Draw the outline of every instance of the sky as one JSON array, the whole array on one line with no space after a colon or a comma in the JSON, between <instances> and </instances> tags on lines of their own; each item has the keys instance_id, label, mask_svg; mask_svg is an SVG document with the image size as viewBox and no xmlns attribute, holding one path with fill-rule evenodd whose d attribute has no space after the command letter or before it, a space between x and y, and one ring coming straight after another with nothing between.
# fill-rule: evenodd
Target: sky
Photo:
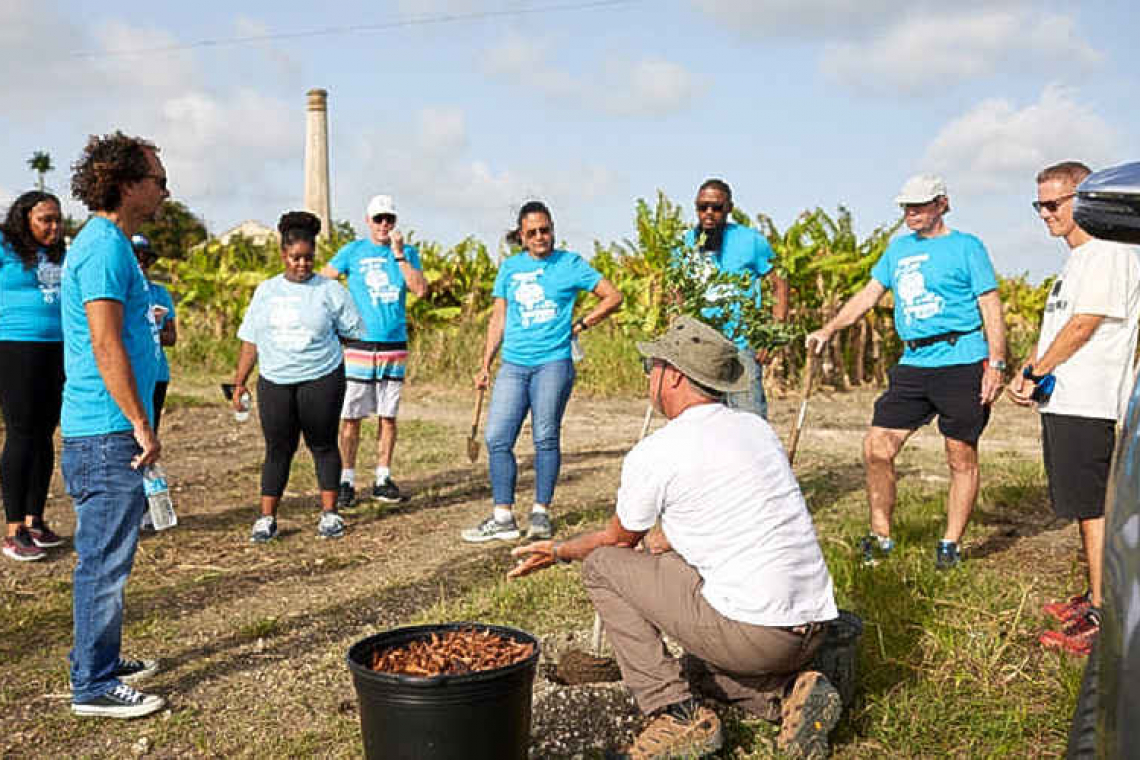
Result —
<instances>
[{"instance_id":1,"label":"sky","mask_svg":"<svg viewBox=\"0 0 1140 760\"><path fill-rule=\"evenodd\" d=\"M69 170L89 135L121 129L159 144L174 198L185 203L217 234L249 218L272 226L282 212L302 206L306 91L328 89L332 214L363 231L364 207L373 193L393 194L403 227L450 246L471 233L496 248L523 201L540 197L552 208L559 241L589 256L594 244L634 237L634 201L663 192L684 205L689 220L697 186L708 176L728 180L739 209L770 214L782 229L804 209L846 205L862 234L899 216L893 198L909 174L935 171L947 180L953 210L947 222L984 240L999 273L1040 278L1061 268L1066 251L1032 212L1036 171L1055 161L1077 159L1097 168L1140 159L1138 3L907 0L352 0L323 4L250 1L175 3L129 0L97 5L77 0L1 0L0 5L0 133L0 208L36 182L26 163L35 150L49 151L57 168L45 180L76 218L87 214L69 193Z\"/></svg>"}]
</instances>

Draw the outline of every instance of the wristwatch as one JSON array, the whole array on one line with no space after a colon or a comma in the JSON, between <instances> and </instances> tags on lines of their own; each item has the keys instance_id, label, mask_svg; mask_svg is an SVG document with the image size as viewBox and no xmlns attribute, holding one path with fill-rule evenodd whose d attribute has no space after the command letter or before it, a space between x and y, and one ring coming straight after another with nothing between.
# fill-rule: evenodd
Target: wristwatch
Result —
<instances>
[{"instance_id":1,"label":"wristwatch","mask_svg":"<svg viewBox=\"0 0 1140 760\"><path fill-rule=\"evenodd\" d=\"M578 319L575 323L579 328L579 331L585 331L590 328L586 321L585 317L583 317Z\"/></svg>"},{"instance_id":2,"label":"wristwatch","mask_svg":"<svg viewBox=\"0 0 1140 760\"><path fill-rule=\"evenodd\" d=\"M1007 363L1003 360L996 360L989 363L990 367L1000 372L1004 373L1007 369Z\"/></svg>"}]
</instances>

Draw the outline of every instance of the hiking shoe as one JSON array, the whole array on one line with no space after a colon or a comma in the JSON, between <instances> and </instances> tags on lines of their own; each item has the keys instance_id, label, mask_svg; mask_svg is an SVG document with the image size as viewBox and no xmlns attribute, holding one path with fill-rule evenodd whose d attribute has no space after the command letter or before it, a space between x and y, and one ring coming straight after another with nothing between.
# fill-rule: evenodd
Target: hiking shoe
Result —
<instances>
[{"instance_id":1,"label":"hiking shoe","mask_svg":"<svg viewBox=\"0 0 1140 760\"><path fill-rule=\"evenodd\" d=\"M24 526L20 526L14 535L4 537L2 552L5 556L17 561L34 561L43 559L46 555L45 551L34 543L28 529Z\"/></svg>"},{"instance_id":2,"label":"hiking shoe","mask_svg":"<svg viewBox=\"0 0 1140 760\"><path fill-rule=\"evenodd\" d=\"M29 526L26 529L33 543L38 547L42 549L59 547L64 543L64 539L51 530L45 522L40 521L38 526Z\"/></svg>"},{"instance_id":3,"label":"hiking shoe","mask_svg":"<svg viewBox=\"0 0 1140 760\"><path fill-rule=\"evenodd\" d=\"M667 760L671 758L698 758L714 753L724 744L720 720L712 710L691 701L680 705L674 705L659 713L646 726L631 744L617 753L610 753L609 757L624 760Z\"/></svg>"},{"instance_id":4,"label":"hiking shoe","mask_svg":"<svg viewBox=\"0 0 1140 760\"><path fill-rule=\"evenodd\" d=\"M318 525L318 535L320 538L333 539L341 538L345 535L346 529L345 522L336 511L326 511L321 514Z\"/></svg>"},{"instance_id":5,"label":"hiking shoe","mask_svg":"<svg viewBox=\"0 0 1140 760\"><path fill-rule=\"evenodd\" d=\"M1100 629L1099 613L1095 609L1090 607L1085 613L1075 618L1061 631L1049 630L1039 636L1038 641L1044 648L1061 650L1077 656L1085 656L1089 655Z\"/></svg>"},{"instance_id":6,"label":"hiking shoe","mask_svg":"<svg viewBox=\"0 0 1140 760\"><path fill-rule=\"evenodd\" d=\"M1071 597L1067 600L1045 604L1042 608L1043 613L1063 623L1068 623L1087 612L1092 605L1087 592L1085 594Z\"/></svg>"},{"instance_id":7,"label":"hiking shoe","mask_svg":"<svg viewBox=\"0 0 1140 760\"><path fill-rule=\"evenodd\" d=\"M396 503L402 501L404 497L400 490L389 476L381 483L377 483L373 486L372 493L372 497L379 501L387 503Z\"/></svg>"},{"instance_id":8,"label":"hiking shoe","mask_svg":"<svg viewBox=\"0 0 1140 760\"><path fill-rule=\"evenodd\" d=\"M886 545L881 541L879 537L873 534L869 534L861 539L859 543L859 550L862 557L862 563L866 566L875 566L881 561L889 558L894 545L893 540L887 539Z\"/></svg>"},{"instance_id":9,"label":"hiking shoe","mask_svg":"<svg viewBox=\"0 0 1140 760\"><path fill-rule=\"evenodd\" d=\"M547 513L539 512L532 512L529 518L529 522L527 534L527 539L548 539L552 537L553 533L553 529L551 521Z\"/></svg>"},{"instance_id":10,"label":"hiking shoe","mask_svg":"<svg viewBox=\"0 0 1140 760\"><path fill-rule=\"evenodd\" d=\"M936 550L935 567L939 570L947 570L959 566L962 560L957 542L944 541L940 541Z\"/></svg>"},{"instance_id":11,"label":"hiking shoe","mask_svg":"<svg viewBox=\"0 0 1140 760\"><path fill-rule=\"evenodd\" d=\"M124 718L142 717L160 710L165 704L165 700L157 695L145 694L126 684L120 684L108 692L92 700L80 703L72 702L72 713L81 716Z\"/></svg>"},{"instance_id":12,"label":"hiking shoe","mask_svg":"<svg viewBox=\"0 0 1140 760\"><path fill-rule=\"evenodd\" d=\"M464 541L472 543L481 543L497 539L502 540L511 540L518 539L521 535L516 522L512 514L509 522L501 523L492 515L473 528L463 530L460 535Z\"/></svg>"},{"instance_id":13,"label":"hiking shoe","mask_svg":"<svg viewBox=\"0 0 1140 760\"><path fill-rule=\"evenodd\" d=\"M838 692L822 673L815 671L804 671L798 674L787 697L783 700L781 728L777 738L777 746L784 752L793 757L806 758L825 758L828 754L828 738L841 716L841 698Z\"/></svg>"},{"instance_id":14,"label":"hiking shoe","mask_svg":"<svg viewBox=\"0 0 1140 760\"><path fill-rule=\"evenodd\" d=\"M356 496L355 488L349 483L341 482L338 487L338 491L336 501L336 505L338 509L343 508L349 508L355 504Z\"/></svg>"},{"instance_id":15,"label":"hiking shoe","mask_svg":"<svg viewBox=\"0 0 1140 760\"><path fill-rule=\"evenodd\" d=\"M158 672L160 663L156 660L134 660L120 657L114 670L111 675L125 683L136 683L146 679Z\"/></svg>"},{"instance_id":16,"label":"hiking shoe","mask_svg":"<svg viewBox=\"0 0 1140 760\"><path fill-rule=\"evenodd\" d=\"M252 543L264 543L274 539L277 535L277 522L274 516L270 515L263 515L256 520L252 529L250 539Z\"/></svg>"}]
</instances>

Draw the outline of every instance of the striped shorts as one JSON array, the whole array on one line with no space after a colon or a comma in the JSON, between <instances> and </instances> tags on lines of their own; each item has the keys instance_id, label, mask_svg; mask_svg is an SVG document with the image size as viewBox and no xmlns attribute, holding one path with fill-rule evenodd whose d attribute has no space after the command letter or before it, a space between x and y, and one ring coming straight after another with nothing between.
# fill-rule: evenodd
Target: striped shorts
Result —
<instances>
[{"instance_id":1,"label":"striped shorts","mask_svg":"<svg viewBox=\"0 0 1140 760\"><path fill-rule=\"evenodd\" d=\"M349 381L364 382L371 382L389 380L402 381L405 375L408 352L405 341L394 342L351 341L346 344L344 352L346 376Z\"/></svg>"}]
</instances>

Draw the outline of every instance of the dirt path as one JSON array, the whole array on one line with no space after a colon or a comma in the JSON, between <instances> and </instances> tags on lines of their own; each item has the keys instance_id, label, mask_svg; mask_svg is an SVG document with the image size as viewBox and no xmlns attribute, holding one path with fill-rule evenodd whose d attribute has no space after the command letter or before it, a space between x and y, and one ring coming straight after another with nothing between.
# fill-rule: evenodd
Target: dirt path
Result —
<instances>
[{"instance_id":1,"label":"dirt path","mask_svg":"<svg viewBox=\"0 0 1140 760\"><path fill-rule=\"evenodd\" d=\"M251 546L247 535L254 518L262 445L255 419L240 427L222 406L181 403L164 418L165 458L181 526L143 540L128 590L126 654L162 656L165 667L152 689L170 698L171 708L156 719L119 723L74 720L68 715L66 657L70 642L70 580L74 553L57 550L48 561L23 565L0 562L0 586L4 591L0 708L5 716L0 751L3 756L211 756L303 754L356 756L360 754L354 693L342 658L348 646L362 636L401 623L439 600L458 597L503 573L509 561L505 547L473 547L458 541L458 531L475 523L489 508L485 450L478 465L468 465L463 441L470 423L470 397L440 390L412 388L403 406L395 477L413 499L397 507L358 506L349 515L350 532L343 541L327 542L315 538L316 506L311 460L302 448L282 507L280 540L266 546ZM594 400L573 398L564 431L564 462L556 503L557 528L565 535L591 523L613 503L622 457L638 435L646 405L642 400ZM809 499L836 505L861 505L860 441L872 398L868 392L834 396L823 393L813 403L796 468ZM1041 519L985 513L966 546L980 562L1017 562L1048 592L1071 571L1073 540L1069 530L1054 530L1042 507ZM1000 404L983 444L984 467L1037 460L1036 417ZM931 430L916 436L900 464L904 477L944 481L940 438ZM563 706L590 704L618 720L628 704L619 689L564 694ZM57 478L47 516L63 535L71 535L74 520ZM532 490L527 431L520 443L520 504L526 505ZM792 399L773 401L773 423L784 436L797 405ZM374 429L367 427L358 472L371 472ZM554 725L556 718L537 714L536 723ZM830 518L816 514L822 536ZM850 536L825 536L825 540L848 541ZM210 388L193 391L209 398Z\"/></svg>"}]
</instances>

